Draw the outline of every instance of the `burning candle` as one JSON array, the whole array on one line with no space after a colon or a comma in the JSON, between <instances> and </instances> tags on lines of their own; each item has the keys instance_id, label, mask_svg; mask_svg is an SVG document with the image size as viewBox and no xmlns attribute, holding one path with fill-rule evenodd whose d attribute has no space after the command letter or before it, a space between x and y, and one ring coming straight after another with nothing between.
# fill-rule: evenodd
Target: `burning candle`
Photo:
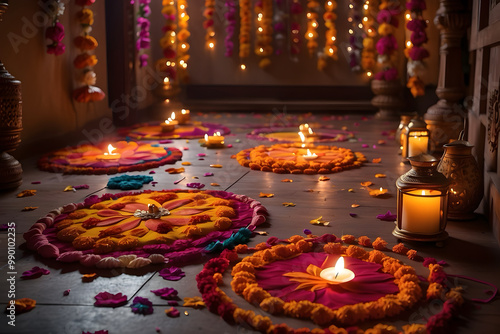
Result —
<instances>
[{"instance_id":1,"label":"burning candle","mask_svg":"<svg viewBox=\"0 0 500 334\"><path fill-rule=\"evenodd\" d=\"M412 136L408 138L408 155L409 157L414 156L416 156L422 153L427 153L428 147L428 142L429 138L427 137L416 136Z\"/></svg>"},{"instance_id":2,"label":"burning candle","mask_svg":"<svg viewBox=\"0 0 500 334\"><path fill-rule=\"evenodd\" d=\"M381 196L387 194L388 190L381 187L379 188L381 189L377 189L371 190L369 191L369 195L375 197Z\"/></svg>"},{"instance_id":3,"label":"burning candle","mask_svg":"<svg viewBox=\"0 0 500 334\"><path fill-rule=\"evenodd\" d=\"M344 267L344 258L341 256L336 263L335 267L331 267L323 269L320 273L320 277L331 282L336 284L348 282L354 279L355 275L352 271Z\"/></svg>"},{"instance_id":4,"label":"burning candle","mask_svg":"<svg viewBox=\"0 0 500 334\"><path fill-rule=\"evenodd\" d=\"M217 132L212 135L214 136L210 136L207 134L205 134L204 138L206 147L212 148L219 147L223 147L224 145L224 136L221 136L220 132Z\"/></svg>"},{"instance_id":5,"label":"burning candle","mask_svg":"<svg viewBox=\"0 0 500 334\"><path fill-rule=\"evenodd\" d=\"M162 132L172 132L175 130L175 126L179 123L177 121L173 120L170 118L168 118L168 119L164 121L165 122L161 124L162 130Z\"/></svg>"},{"instance_id":6,"label":"burning candle","mask_svg":"<svg viewBox=\"0 0 500 334\"><path fill-rule=\"evenodd\" d=\"M185 124L189 122L190 120L190 110L184 109L182 109L180 113L174 114L176 119L180 125Z\"/></svg>"},{"instance_id":7,"label":"burning candle","mask_svg":"<svg viewBox=\"0 0 500 334\"><path fill-rule=\"evenodd\" d=\"M431 235L439 232L442 212L441 211L441 192L434 190L422 190L418 190L410 191L403 194L402 205L402 210L401 225L402 229L408 232L420 234L427 234Z\"/></svg>"},{"instance_id":8,"label":"burning candle","mask_svg":"<svg viewBox=\"0 0 500 334\"><path fill-rule=\"evenodd\" d=\"M319 157L318 156L316 153L310 153L312 152L308 149L307 148L307 153L306 155L302 155L303 158L307 161L313 160Z\"/></svg>"},{"instance_id":9,"label":"burning candle","mask_svg":"<svg viewBox=\"0 0 500 334\"><path fill-rule=\"evenodd\" d=\"M99 160L115 160L120 159L121 155L120 153L113 153L113 152L116 148L109 144L108 147L108 151L101 155L98 155L96 158Z\"/></svg>"},{"instance_id":10,"label":"burning candle","mask_svg":"<svg viewBox=\"0 0 500 334\"><path fill-rule=\"evenodd\" d=\"M303 124L299 125L299 132L303 134L305 137L309 137L314 136L316 135L310 126L306 123L307 124Z\"/></svg>"}]
</instances>

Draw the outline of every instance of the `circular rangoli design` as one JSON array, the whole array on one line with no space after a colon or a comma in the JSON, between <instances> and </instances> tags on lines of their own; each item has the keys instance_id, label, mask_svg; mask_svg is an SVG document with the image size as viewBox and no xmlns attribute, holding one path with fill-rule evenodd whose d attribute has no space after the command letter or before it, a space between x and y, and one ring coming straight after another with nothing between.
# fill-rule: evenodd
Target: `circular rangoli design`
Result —
<instances>
[{"instance_id":1,"label":"circular rangoli design","mask_svg":"<svg viewBox=\"0 0 500 334\"><path fill-rule=\"evenodd\" d=\"M302 138L298 135L297 128L258 128L260 129L255 129L247 135L248 138L258 140L266 140L271 142L288 143L292 143L301 142ZM338 142L346 141L354 137L354 133L342 130L320 128L315 131L314 135L303 139L309 143Z\"/></svg>"},{"instance_id":2,"label":"circular rangoli design","mask_svg":"<svg viewBox=\"0 0 500 334\"><path fill-rule=\"evenodd\" d=\"M175 148L168 148L155 144L120 141L112 144L91 145L89 144L66 148L55 151L43 156L38 162L38 167L42 170L53 172L62 172L68 174L112 174L133 171L141 171L161 166L167 164L173 164L182 158L182 152Z\"/></svg>"},{"instance_id":3,"label":"circular rangoli design","mask_svg":"<svg viewBox=\"0 0 500 334\"><path fill-rule=\"evenodd\" d=\"M154 140L177 139L186 139L203 138L205 134L211 135L218 132L222 135L226 135L230 133L229 129L223 125L203 122L194 121L183 125L177 125L173 131L168 131L164 132L161 125L161 122L152 122L139 124L132 127L124 128L119 131L120 135L136 140Z\"/></svg>"},{"instance_id":4,"label":"circular rangoli design","mask_svg":"<svg viewBox=\"0 0 500 334\"><path fill-rule=\"evenodd\" d=\"M301 144L277 144L270 146L262 145L240 151L235 157L240 165L256 170L272 172L282 174L326 174L339 172L348 169L360 167L366 160L365 156L359 152L354 152L350 149L333 146L320 145L316 146L309 146Z\"/></svg>"},{"instance_id":5,"label":"circular rangoli design","mask_svg":"<svg viewBox=\"0 0 500 334\"><path fill-rule=\"evenodd\" d=\"M28 248L35 250L42 256L64 262L79 262L85 265L105 268L122 267L140 267L151 263L162 262L167 258L172 262L199 260L209 246L218 241L223 241L242 228L251 230L266 220L266 210L259 202L245 196L221 191L174 190L152 191L148 190L141 192L131 192L116 194L106 194L100 197L91 196L82 203L73 203L52 211L47 215L39 220L24 235ZM130 264L131 259L136 262Z\"/></svg>"},{"instance_id":6,"label":"circular rangoli design","mask_svg":"<svg viewBox=\"0 0 500 334\"><path fill-rule=\"evenodd\" d=\"M277 243L277 239L260 244L254 249L236 246L235 251L223 253L217 258L209 260L197 277L198 288L208 309L226 320L265 333L314 333L319 334L342 333L365 333L359 326L365 327L370 321L394 317L415 308L426 300L442 299L444 303L442 310L429 318L426 324L409 324L404 326L402 331L394 326L379 323L365 332L370 333L409 334L444 331L448 322L458 311L464 301L461 287L451 288L445 284L446 274L438 263L428 263L429 277L425 283L417 276L415 269L377 249L367 250L355 245L346 245L332 234L319 237L307 237L294 236L287 240L282 240L285 244ZM231 289L249 303L259 307L265 312L280 318L284 316L312 321L321 327L312 329L307 328L295 329L283 323L274 325L270 317L239 307L223 290L225 273L229 268L232 276ZM322 277L320 273L325 267L328 259L343 257L346 264L359 278L346 283L337 284ZM241 258L237 253L256 251L251 255Z\"/></svg>"}]
</instances>

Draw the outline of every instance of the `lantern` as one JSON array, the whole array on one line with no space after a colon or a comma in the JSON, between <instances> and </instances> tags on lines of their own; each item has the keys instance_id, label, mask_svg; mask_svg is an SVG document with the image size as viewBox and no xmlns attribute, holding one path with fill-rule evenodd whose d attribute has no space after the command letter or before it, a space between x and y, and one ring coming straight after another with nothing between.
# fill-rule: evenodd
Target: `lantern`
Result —
<instances>
[{"instance_id":1,"label":"lantern","mask_svg":"<svg viewBox=\"0 0 500 334\"><path fill-rule=\"evenodd\" d=\"M403 134L405 133L407 125L409 124L413 116L409 115L401 115L400 122L396 131L395 138L396 142L400 147L401 150L403 146ZM401 152L398 153L401 154Z\"/></svg>"},{"instance_id":2,"label":"lantern","mask_svg":"<svg viewBox=\"0 0 500 334\"><path fill-rule=\"evenodd\" d=\"M417 119L412 119L409 123L405 129L401 134L402 147L402 155L405 159L409 157L416 156L422 153L428 153L430 142L430 131L426 128L426 124L423 120Z\"/></svg>"},{"instance_id":3,"label":"lantern","mask_svg":"<svg viewBox=\"0 0 500 334\"><path fill-rule=\"evenodd\" d=\"M422 154L408 158L412 169L398 178L396 185L398 190L397 199L397 225L392 234L401 239L420 241L440 241L447 238L448 234L445 230L447 219L448 197L448 189L449 183L446 177L437 171L437 166L440 160L428 154Z\"/></svg>"}]
</instances>

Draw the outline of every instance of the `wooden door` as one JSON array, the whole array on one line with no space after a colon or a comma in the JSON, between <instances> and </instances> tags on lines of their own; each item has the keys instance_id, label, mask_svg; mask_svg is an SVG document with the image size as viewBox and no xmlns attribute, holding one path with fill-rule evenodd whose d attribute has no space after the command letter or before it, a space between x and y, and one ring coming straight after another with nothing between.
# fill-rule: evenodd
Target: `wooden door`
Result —
<instances>
[{"instance_id":1,"label":"wooden door","mask_svg":"<svg viewBox=\"0 0 500 334\"><path fill-rule=\"evenodd\" d=\"M500 0L473 0L473 7L470 44L471 54L473 61L473 72L474 76L472 101L468 110L469 128L468 140L475 146L474 153L484 173L484 198L479 210L488 216L496 239L500 244L500 178L499 174L500 158L498 153L500 126L500 101L499 97L500 71Z\"/></svg>"}]
</instances>

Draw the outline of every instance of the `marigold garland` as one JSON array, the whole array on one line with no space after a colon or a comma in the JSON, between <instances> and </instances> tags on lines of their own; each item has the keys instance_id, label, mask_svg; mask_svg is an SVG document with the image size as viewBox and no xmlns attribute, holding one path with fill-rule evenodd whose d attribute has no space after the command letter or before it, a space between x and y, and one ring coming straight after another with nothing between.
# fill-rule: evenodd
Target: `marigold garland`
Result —
<instances>
[{"instance_id":1,"label":"marigold garland","mask_svg":"<svg viewBox=\"0 0 500 334\"><path fill-rule=\"evenodd\" d=\"M301 31L300 22L300 15L303 11L303 7L299 0L291 0L293 1L290 6L290 52L293 61L298 61L297 55L300 53L301 38L300 29Z\"/></svg>"},{"instance_id":2,"label":"marigold garland","mask_svg":"<svg viewBox=\"0 0 500 334\"><path fill-rule=\"evenodd\" d=\"M317 67L319 71L323 71L326 67L328 58L336 60L338 59L338 53L336 43L336 38L337 32L335 24L337 17L336 13L334 11L337 7L337 2L334 0L327 0L324 5L325 11L323 15L324 23L326 28L325 37L325 43L324 50L318 54L318 58Z\"/></svg>"},{"instance_id":3,"label":"marigold garland","mask_svg":"<svg viewBox=\"0 0 500 334\"><path fill-rule=\"evenodd\" d=\"M376 65L376 57L375 42L375 38L377 34L376 21L374 16L377 12L377 8L373 1L366 0L363 6L364 13L363 20L363 26L365 33L363 40L363 49L361 55L361 67L368 77L370 77L373 75Z\"/></svg>"},{"instance_id":4,"label":"marigold garland","mask_svg":"<svg viewBox=\"0 0 500 334\"><path fill-rule=\"evenodd\" d=\"M190 34L188 27L189 16L187 13L187 6L188 8L187 0L178 0L177 2L178 20L179 30L177 34L178 43L177 48L177 55L178 69L180 80L184 82L188 81L188 72L187 74L188 61L190 57L188 52L190 48L188 41Z\"/></svg>"},{"instance_id":5,"label":"marigold garland","mask_svg":"<svg viewBox=\"0 0 500 334\"><path fill-rule=\"evenodd\" d=\"M224 15L226 20L226 28L225 45L226 49L225 54L226 57L233 57L234 43L233 38L235 33L236 27L236 17L237 9L236 0L226 0L225 3L226 11Z\"/></svg>"},{"instance_id":6,"label":"marigold garland","mask_svg":"<svg viewBox=\"0 0 500 334\"><path fill-rule=\"evenodd\" d=\"M307 15L306 13L307 20L307 29L305 35L304 35L307 41L307 46L310 56L314 55L318 47L318 41L317 43L318 35L317 30L319 25L318 24L318 18L320 9L320 5L318 1L314 0L307 0Z\"/></svg>"},{"instance_id":7,"label":"marigold garland","mask_svg":"<svg viewBox=\"0 0 500 334\"><path fill-rule=\"evenodd\" d=\"M98 44L97 40L92 36L90 34L94 20L94 12L89 8L85 7L94 4L94 0L89 0L85 1L79 0L75 0L76 5L81 6L81 10L76 13L76 18L82 30L81 34L74 39L74 46L80 50L80 54L74 59L74 67L82 71L81 72L78 80L82 86L73 90L73 98L78 102L86 103L103 100L105 96L104 92L99 88L95 86L96 82L96 75L92 68L97 63L97 59L95 55L90 53L97 49Z\"/></svg>"},{"instance_id":8,"label":"marigold garland","mask_svg":"<svg viewBox=\"0 0 500 334\"><path fill-rule=\"evenodd\" d=\"M163 6L161 12L165 19L165 24L162 29L163 36L160 40L160 45L163 51L163 57L157 61L157 67L164 77L164 83L168 88L173 83L174 83L177 77L176 61L177 57L177 37L176 32L177 28L176 19L176 7L174 1L170 0L163 0L162 4Z\"/></svg>"},{"instance_id":9,"label":"marigold garland","mask_svg":"<svg viewBox=\"0 0 500 334\"><path fill-rule=\"evenodd\" d=\"M215 0L205 0L205 7L203 12L203 16L205 19L203 23L203 27L205 30L205 44L208 49L215 49L215 40L216 42L215 36L214 23L213 16L215 12Z\"/></svg>"},{"instance_id":10,"label":"marigold garland","mask_svg":"<svg viewBox=\"0 0 500 334\"><path fill-rule=\"evenodd\" d=\"M240 16L240 21L239 44L239 50L240 66L243 71L247 67L244 63L244 59L249 57L251 44L250 45L251 23L251 0L239 0L239 4L240 10L239 12Z\"/></svg>"},{"instance_id":11,"label":"marigold garland","mask_svg":"<svg viewBox=\"0 0 500 334\"><path fill-rule=\"evenodd\" d=\"M51 16L52 24L46 29L45 34L45 38L50 40L52 42L46 46L46 52L49 54L60 55L65 52L65 45L62 41L65 35L65 30L63 25L59 22L59 17L63 15L65 10L65 4L57 0L53 0L48 7L52 11L49 15Z\"/></svg>"},{"instance_id":12,"label":"marigold garland","mask_svg":"<svg viewBox=\"0 0 500 334\"><path fill-rule=\"evenodd\" d=\"M376 49L378 54L378 58L377 60L382 70L375 74L375 79L379 80L392 81L397 80L398 76L398 71L396 67L398 55L397 51L398 47L397 41L394 35L395 30L399 24L398 16L400 12L400 4L398 0L382 0L379 6L379 11L377 15L377 21L379 24L378 33L381 37L376 44Z\"/></svg>"},{"instance_id":13,"label":"marigold garland","mask_svg":"<svg viewBox=\"0 0 500 334\"><path fill-rule=\"evenodd\" d=\"M287 245L277 244L269 239L267 244L263 246L252 255L244 258L233 266L232 271L233 279L231 283L232 289L250 303L259 305L265 311L274 314L283 314L301 318L307 318L324 325L332 324L323 329L317 328L313 329L303 328L296 330L285 324L273 324L269 317L258 315L252 311L239 308L218 286L222 274L237 260L234 253L240 250L249 251L246 245L238 245L234 251L224 251L220 257L209 260L196 278L198 287L205 303L211 312L219 314L226 321L250 327L264 333L314 333L318 334L335 333L402 333L395 326L379 324L365 331L352 325L348 330L330 323L356 323L369 319L378 319L398 314L416 304L424 296L413 266L408 266L378 250L367 251L357 246L343 246L334 235L327 234L321 237L311 236L307 238L296 236L289 238ZM381 264L384 272L393 275L400 291L395 295L387 295L374 302L362 303L344 306L336 310L332 310L321 304L302 301L285 302L279 298L273 297L266 291L259 287L254 274L255 268L275 261L291 258L301 253L313 251L322 242L324 251L330 254L343 254L367 261ZM445 300L442 311L428 319L427 324L411 324L403 326L403 333L408 334L443 331L449 319L457 313L464 302L461 288L447 288L441 279L447 276L440 265L431 262L429 269L427 300L440 299Z\"/></svg>"},{"instance_id":14,"label":"marigold garland","mask_svg":"<svg viewBox=\"0 0 500 334\"><path fill-rule=\"evenodd\" d=\"M255 46L254 53L260 57L259 66L261 68L267 68L271 63L269 56L273 54L272 40L273 30L272 26L273 8L272 0L260 0L255 3L254 9L256 16L255 24L256 28Z\"/></svg>"},{"instance_id":15,"label":"marigold garland","mask_svg":"<svg viewBox=\"0 0 500 334\"><path fill-rule=\"evenodd\" d=\"M423 59L429 57L429 52L423 46L428 40L425 30L427 26L427 21L423 18L422 13L426 8L426 4L425 0L408 0L406 4L407 12L405 15L406 21L406 29L411 32L409 39L406 42L406 47L404 51L405 55L408 59L407 70L409 77L407 85L414 97L420 96L424 95L424 91L425 85L421 78L422 75L425 70Z\"/></svg>"},{"instance_id":16,"label":"marigold garland","mask_svg":"<svg viewBox=\"0 0 500 334\"><path fill-rule=\"evenodd\" d=\"M150 38L150 22L148 18L151 13L150 5L150 0L139 0L139 5L137 15L136 24L138 28L136 44L136 49L139 54L138 58L140 67L144 67L147 66L149 57L147 53L143 52L143 50L149 50L151 41ZM131 0L131 4L135 4L135 0Z\"/></svg>"}]
</instances>

